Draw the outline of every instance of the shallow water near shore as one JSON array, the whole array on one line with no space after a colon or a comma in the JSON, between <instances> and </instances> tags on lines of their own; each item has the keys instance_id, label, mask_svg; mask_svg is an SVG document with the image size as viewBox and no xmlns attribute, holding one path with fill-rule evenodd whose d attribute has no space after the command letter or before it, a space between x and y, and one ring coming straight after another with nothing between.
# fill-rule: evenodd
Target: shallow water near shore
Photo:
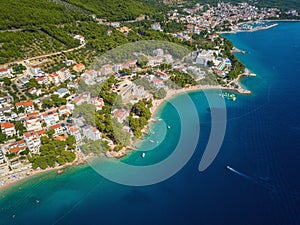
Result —
<instances>
[{"instance_id":1,"label":"shallow water near shore","mask_svg":"<svg viewBox=\"0 0 300 225\"><path fill-rule=\"evenodd\" d=\"M209 137L211 129L210 118L210 110L204 92L193 92L188 94L196 106L186 105L186 113L189 114L189 107L196 107L200 122L200 134L197 148L189 162L173 177L160 183L143 187L135 187L116 184L103 178L87 165L68 168L63 174L57 175L54 171L38 175L0 192L0 224L130 224L148 224L223 225L300 224L300 177L299 173L300 125L300 97L299 93L300 87L299 77L300 73L300 23L291 23L285 22L274 28L251 33L242 33L226 35L236 47L247 52L245 55L236 54L242 61L257 77L243 78L242 85L252 91L251 95L236 94L237 98L235 102L226 99L227 111L227 128L224 142L218 155L209 168L203 172L198 172L198 166ZM145 158L141 158L141 152L132 153L120 161L140 166L157 163L172 153L180 135L190 135L180 133L179 114L171 103L165 103L158 111L156 116L164 120L151 124L151 132L140 148L153 150L145 152ZM199 124L193 124L194 118L189 118L190 132ZM225 168L229 165L241 174L234 173ZM205 93L218 97L218 92L212 90ZM180 94L175 100L180 102Z\"/></svg>"}]
</instances>

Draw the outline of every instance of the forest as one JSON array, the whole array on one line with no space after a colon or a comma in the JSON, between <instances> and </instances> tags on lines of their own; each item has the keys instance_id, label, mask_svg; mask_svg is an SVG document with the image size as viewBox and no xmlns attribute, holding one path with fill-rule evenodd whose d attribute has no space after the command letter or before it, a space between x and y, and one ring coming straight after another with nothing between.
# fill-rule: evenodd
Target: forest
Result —
<instances>
[{"instance_id":1,"label":"forest","mask_svg":"<svg viewBox=\"0 0 300 225\"><path fill-rule=\"evenodd\" d=\"M21 28L36 27L47 24L58 24L70 22L74 21L79 20L87 19L87 15L80 13L76 10L68 9L63 5L58 4L45 0L21 0L23 1L15 0L0 0L1 9L0 18L0 29L3 30L17 28Z\"/></svg>"},{"instance_id":2,"label":"forest","mask_svg":"<svg viewBox=\"0 0 300 225\"><path fill-rule=\"evenodd\" d=\"M136 0L100 0L102 1L96 0L66 0L66 2L70 3L83 8L90 11L94 13L101 18L105 18L111 21L120 21L133 20L137 18L140 14L149 15L153 15L155 11L155 7L145 2L140 1Z\"/></svg>"}]
</instances>

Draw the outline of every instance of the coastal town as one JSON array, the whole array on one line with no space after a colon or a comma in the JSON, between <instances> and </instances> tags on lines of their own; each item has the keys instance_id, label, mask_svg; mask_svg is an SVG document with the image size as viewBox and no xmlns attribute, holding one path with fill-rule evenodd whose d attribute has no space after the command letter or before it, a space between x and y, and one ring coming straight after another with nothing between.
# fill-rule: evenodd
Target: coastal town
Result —
<instances>
[{"instance_id":1,"label":"coastal town","mask_svg":"<svg viewBox=\"0 0 300 225\"><path fill-rule=\"evenodd\" d=\"M255 76L236 57L234 53L245 54L242 49L237 49L222 36L223 33L230 33L261 30L276 26L276 22L267 21L279 19L282 14L298 16L298 12L292 9L284 12L277 8L259 8L248 3L242 3L236 4L220 2L216 6L195 4L192 8L180 8L170 10L167 14L165 24L174 23L182 25L184 29L178 32L165 31L162 23L151 21L151 29L156 31L163 32L179 40L191 43L192 47L188 54L180 58L170 53L169 48L158 47L146 46L147 53L133 52L134 57L113 62L100 63L87 65L83 62L70 59L64 59L58 62L63 65L54 72L48 73L44 66L50 56L45 55L16 61L0 66L0 186L4 186L10 183L39 172L51 169L62 169L67 165L85 163L88 158L97 155L108 157L120 158L135 148L135 144L147 133L148 124L159 105L168 98L180 92L210 88L216 88L234 91L245 94L250 94L250 90L244 90L239 83L239 77L244 76ZM126 22L106 22L92 15L96 24L103 24L112 27L105 32L109 36L116 31L127 34L131 31ZM88 42L83 34L75 34L72 38L79 42L79 46L83 46ZM228 95L228 101L236 101L235 95ZM142 17L137 20L147 20Z\"/></svg>"}]
</instances>

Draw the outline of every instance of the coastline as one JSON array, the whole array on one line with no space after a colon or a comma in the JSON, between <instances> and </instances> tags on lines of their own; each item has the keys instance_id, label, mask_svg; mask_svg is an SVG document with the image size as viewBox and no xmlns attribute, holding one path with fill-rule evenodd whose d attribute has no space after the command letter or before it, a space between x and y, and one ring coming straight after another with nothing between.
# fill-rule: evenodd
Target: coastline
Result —
<instances>
[{"instance_id":1,"label":"coastline","mask_svg":"<svg viewBox=\"0 0 300 225\"><path fill-rule=\"evenodd\" d=\"M76 154L77 158L71 163L67 163L64 165L55 166L51 168L49 167L43 170L41 169L35 169L37 170L30 169L24 170L19 172L17 176L14 174L10 174L3 177L0 179L7 179L4 181L1 180L0 187L0 191L4 191L4 190L9 188L29 178L31 178L37 175L52 171L56 171L57 175L59 175L63 173L65 169L72 166L76 166L84 164L86 164L88 159L93 156L88 155L86 156L80 152Z\"/></svg>"},{"instance_id":2,"label":"coastline","mask_svg":"<svg viewBox=\"0 0 300 225\"><path fill-rule=\"evenodd\" d=\"M175 97L183 93L187 93L191 92L207 90L223 90L234 91L241 94L251 94L251 91L245 89L241 86L239 82L242 77L249 76L257 76L254 74L250 73L250 71L246 69L245 73L240 74L237 78L231 81L228 85L235 84L238 88L222 86L220 85L200 85L192 86L175 90L168 91L166 96L162 99L157 99L153 100L153 105L150 110L152 117L156 114L157 110L166 102L170 99ZM4 176L8 178L0 187L0 191L2 191L16 185L20 182L33 177L40 174L52 171L56 171L58 175L62 174L66 168L83 164L88 164L87 160L94 157L94 154L85 155L79 151L76 153L77 158L72 163L68 163L64 165L60 166L56 166L52 168L46 168L45 170L39 169L34 170L30 169L25 171L21 171L19 176L13 179L14 174ZM110 158L115 158L119 159L125 156L130 152L135 151L132 145L117 152L113 151L107 151L105 155ZM149 125L144 129L143 133L147 133L148 129L149 129Z\"/></svg>"},{"instance_id":3,"label":"coastline","mask_svg":"<svg viewBox=\"0 0 300 225\"><path fill-rule=\"evenodd\" d=\"M274 23L276 24L272 24L267 26L254 28L249 30L240 30L228 31L218 32L218 34L234 34L242 32L255 32L257 31L270 29L279 25L278 23ZM268 22L267 20L266 22Z\"/></svg>"},{"instance_id":4,"label":"coastline","mask_svg":"<svg viewBox=\"0 0 300 225\"><path fill-rule=\"evenodd\" d=\"M193 86L185 88L180 88L182 89L168 91L166 97L162 99L159 99L153 100L153 106L150 111L151 111L152 115L154 115L160 106L168 100L178 95L183 93L187 93L196 91L211 90L223 90L234 91L241 94L251 94L251 91L249 90L244 89L239 82L242 77L247 77L252 76L252 77L256 76L256 74L250 73L241 73L236 79L232 80L229 84L234 84L238 86L238 88L222 86L220 85L201 85Z\"/></svg>"},{"instance_id":5,"label":"coastline","mask_svg":"<svg viewBox=\"0 0 300 225\"><path fill-rule=\"evenodd\" d=\"M180 94L185 93L198 91L209 90L224 90L233 91L242 94L251 94L251 91L243 88L239 82L242 77L247 76L257 76L254 74L250 73L250 71L246 69L244 73L240 74L237 78L228 83L227 86L217 85L201 85L191 86L174 90L174 89L167 92L167 95L162 99L157 99L153 100L153 105L150 110L152 117L156 114L157 110L166 102L170 99L175 97ZM96 156L92 155L94 154L85 155L81 152L77 151L76 158L73 163L68 163L64 165L60 166L56 166L52 168L40 169L32 170L34 169L28 169L20 172L16 174L10 174L2 177L3 181L1 179L0 186L0 190L2 191L27 179L46 172L53 171L57 171L58 176L59 175L64 172L65 169L69 167L88 163L87 160ZM133 143L129 146L125 147L121 150L117 152L115 151L107 151L105 154L106 157L119 159L125 156L129 153L134 151L134 147L135 143ZM257 31L263 29L269 29L279 24L272 24L272 25L258 29L254 29L250 31L237 31L240 32L252 32ZM149 124L143 129L143 133L147 133L149 128ZM237 33L235 32L218 32L221 33ZM244 53L243 51L239 51L237 48L238 52Z\"/></svg>"}]
</instances>

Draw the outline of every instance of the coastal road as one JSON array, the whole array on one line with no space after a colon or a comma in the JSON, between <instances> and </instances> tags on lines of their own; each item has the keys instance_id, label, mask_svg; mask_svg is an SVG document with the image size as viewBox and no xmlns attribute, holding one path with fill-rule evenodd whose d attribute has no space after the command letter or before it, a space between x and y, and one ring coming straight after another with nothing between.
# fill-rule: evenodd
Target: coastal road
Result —
<instances>
[{"instance_id":1,"label":"coastal road","mask_svg":"<svg viewBox=\"0 0 300 225\"><path fill-rule=\"evenodd\" d=\"M1 67L5 67L11 64L18 63L22 63L22 65L24 61L38 60L39 59L48 57L58 55L64 53L66 53L74 51L82 48L85 47L85 46L87 42L86 42L81 45L77 47L62 51L51 53L43 55L33 57L25 59L18 60L13 62L11 62L1 65Z\"/></svg>"}]
</instances>

